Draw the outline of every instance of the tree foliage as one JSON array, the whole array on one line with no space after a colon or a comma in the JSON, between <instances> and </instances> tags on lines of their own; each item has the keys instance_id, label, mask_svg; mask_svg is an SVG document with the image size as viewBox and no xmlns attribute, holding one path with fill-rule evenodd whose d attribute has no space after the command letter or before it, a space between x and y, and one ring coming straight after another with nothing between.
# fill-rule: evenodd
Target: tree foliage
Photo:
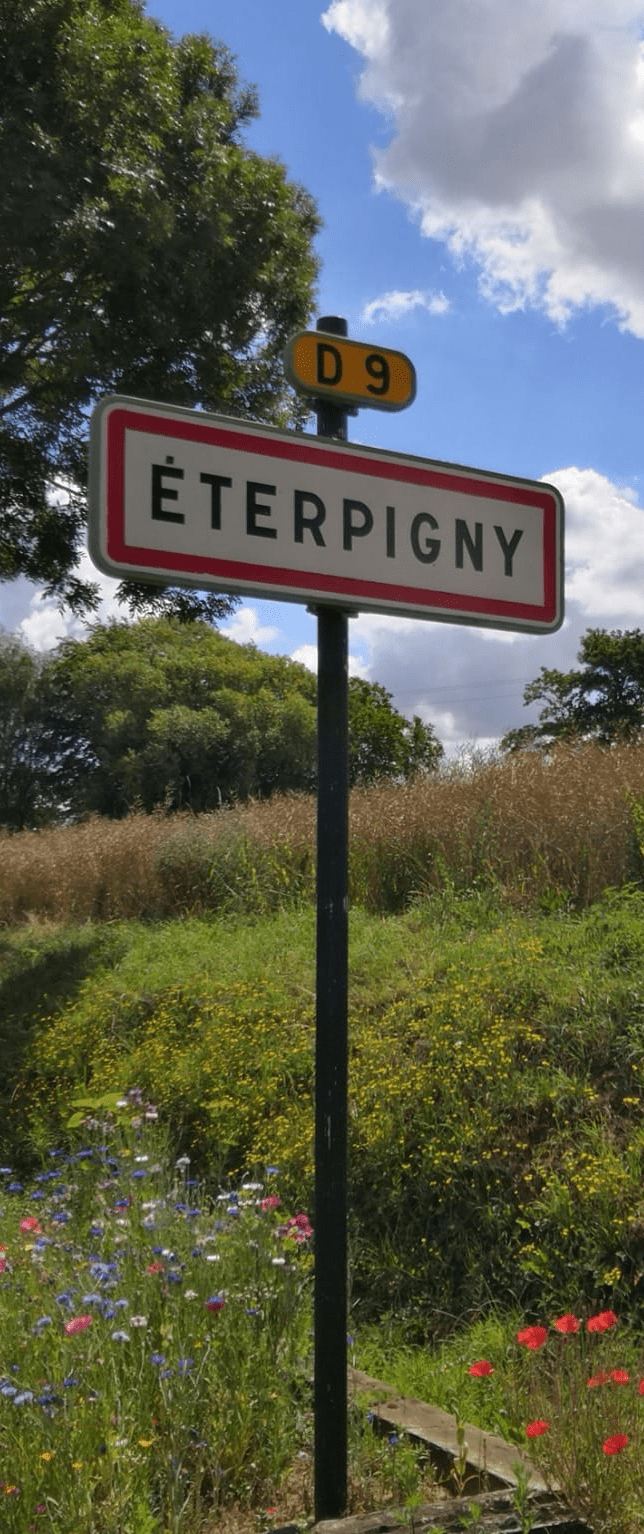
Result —
<instances>
[{"instance_id":1,"label":"tree foliage","mask_svg":"<svg viewBox=\"0 0 644 1534\"><path fill-rule=\"evenodd\" d=\"M249 151L242 130L257 113L256 94L241 84L228 48L203 36L172 37L133 0L0 0L0 225L0 580L27 574L77 610L93 606L93 589L74 574L86 518L86 452L89 412L96 398L114 392L281 423L294 407L284 382L281 358L285 341L310 315L316 263L311 245L319 224L312 199L288 179L283 165ZM232 606L231 599L201 599L185 591L179 597L179 616L220 615ZM144 606L152 588L129 583L123 591L134 606Z\"/></svg>"},{"instance_id":2,"label":"tree foliage","mask_svg":"<svg viewBox=\"0 0 644 1534\"><path fill-rule=\"evenodd\" d=\"M443 749L430 726L425 726L417 715L410 721L391 707L391 695L380 685L354 677L349 682L350 739L349 746L349 769L351 785L370 785L386 778L408 780L419 774L434 771L443 755Z\"/></svg>"},{"instance_id":3,"label":"tree foliage","mask_svg":"<svg viewBox=\"0 0 644 1534\"><path fill-rule=\"evenodd\" d=\"M524 691L524 703L544 702L538 723L509 731L502 743L503 749L514 750L532 746L547 747L559 741L569 741L577 738L594 739L603 744L635 739L644 725L644 633L638 629L626 631L589 629L582 639L578 655L583 668L565 673L554 669L542 668L540 674Z\"/></svg>"},{"instance_id":4,"label":"tree foliage","mask_svg":"<svg viewBox=\"0 0 644 1534\"><path fill-rule=\"evenodd\" d=\"M0 825L12 831L43 824L55 813L51 793L52 785L44 739L44 724L40 694L42 659L20 640L10 634L0 633Z\"/></svg>"},{"instance_id":5,"label":"tree foliage","mask_svg":"<svg viewBox=\"0 0 644 1534\"><path fill-rule=\"evenodd\" d=\"M239 645L200 621L187 625L174 618L146 618L133 624L96 625L86 640L66 640L37 673L23 646L25 665L33 679L34 700L23 722L26 740L31 729L37 745L38 794L44 802L58 804L60 813L75 818L91 813L119 818L135 807L205 811L232 800L269 796L276 791L314 789L316 777L316 677L290 658L270 656L249 645ZM434 768L443 752L430 727L404 718L392 707L389 694L380 686L353 678L349 684L351 783L371 783L381 778L405 779ZM29 813L9 819L0 797L0 824L32 824Z\"/></svg>"}]
</instances>

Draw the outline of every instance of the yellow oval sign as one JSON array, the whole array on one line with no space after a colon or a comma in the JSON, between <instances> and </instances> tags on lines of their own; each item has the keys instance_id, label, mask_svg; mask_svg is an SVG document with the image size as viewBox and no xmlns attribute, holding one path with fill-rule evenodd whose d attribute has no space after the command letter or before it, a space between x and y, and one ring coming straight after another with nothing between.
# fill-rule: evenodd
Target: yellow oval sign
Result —
<instances>
[{"instance_id":1,"label":"yellow oval sign","mask_svg":"<svg viewBox=\"0 0 644 1534\"><path fill-rule=\"evenodd\" d=\"M287 377L296 389L306 394L328 400L333 397L340 403L394 410L404 409L413 402L416 392L416 373L411 361L401 352L379 348L332 334L317 331L295 334L288 342L284 358Z\"/></svg>"}]
</instances>

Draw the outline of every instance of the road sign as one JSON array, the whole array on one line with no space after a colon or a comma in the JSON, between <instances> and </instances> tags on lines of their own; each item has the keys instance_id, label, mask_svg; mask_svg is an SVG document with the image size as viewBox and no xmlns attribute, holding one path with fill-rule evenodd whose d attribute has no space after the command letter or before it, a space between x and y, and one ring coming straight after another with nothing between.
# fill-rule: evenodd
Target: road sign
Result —
<instances>
[{"instance_id":1,"label":"road sign","mask_svg":"<svg viewBox=\"0 0 644 1534\"><path fill-rule=\"evenodd\" d=\"M313 397L331 399L363 407L367 406L393 411L404 409L413 402L416 392L416 373L411 361L402 353L395 350L378 348L331 334L315 331L296 334L288 342L284 357L286 375L296 389Z\"/></svg>"},{"instance_id":2,"label":"road sign","mask_svg":"<svg viewBox=\"0 0 644 1534\"><path fill-rule=\"evenodd\" d=\"M332 603L350 611L376 611L538 633L557 630L563 618L563 501L553 486L177 408L113 396L100 402L93 413L91 434L89 548L96 565L110 575L310 603Z\"/></svg>"}]
</instances>

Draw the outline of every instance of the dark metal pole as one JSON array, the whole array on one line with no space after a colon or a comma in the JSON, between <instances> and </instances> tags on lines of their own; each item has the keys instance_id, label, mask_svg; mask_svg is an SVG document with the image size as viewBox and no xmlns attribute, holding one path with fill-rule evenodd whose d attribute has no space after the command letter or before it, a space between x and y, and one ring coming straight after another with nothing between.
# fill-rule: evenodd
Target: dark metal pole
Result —
<instances>
[{"instance_id":1,"label":"dark metal pole","mask_svg":"<svg viewBox=\"0 0 644 1534\"><path fill-rule=\"evenodd\" d=\"M348 964L348 622L347 613L330 605L316 608L318 624L318 752L315 1156L315 1374L314 1397L315 1427L315 1520L343 1516L347 1505L347 1105L348 1043L347 1014ZM346 411L320 400L316 427L320 436L346 439ZM318 320L316 329L346 336L347 322L334 316Z\"/></svg>"}]
</instances>

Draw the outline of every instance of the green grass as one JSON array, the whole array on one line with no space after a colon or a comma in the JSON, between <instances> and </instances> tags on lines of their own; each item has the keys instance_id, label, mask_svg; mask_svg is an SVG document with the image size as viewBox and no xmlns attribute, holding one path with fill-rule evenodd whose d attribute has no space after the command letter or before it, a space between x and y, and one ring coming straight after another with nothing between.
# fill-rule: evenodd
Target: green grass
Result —
<instances>
[{"instance_id":1,"label":"green grass","mask_svg":"<svg viewBox=\"0 0 644 1534\"><path fill-rule=\"evenodd\" d=\"M638 1316L644 1295L644 896L627 888L580 913L526 914L488 895L429 897L398 917L382 918L358 911L351 914L349 1111L352 1298L358 1320L394 1313L423 1335L445 1333L500 1300L506 1310L613 1301ZM74 1094L134 1081L158 1100L178 1150L187 1150L207 1181L276 1159L291 1195L312 1196L314 976L314 912L306 907L252 920L228 917L76 927L16 928L2 934L7 1070L0 1086L5 1156L32 1165L61 1134ZM40 996L33 976L51 977Z\"/></svg>"}]
</instances>

